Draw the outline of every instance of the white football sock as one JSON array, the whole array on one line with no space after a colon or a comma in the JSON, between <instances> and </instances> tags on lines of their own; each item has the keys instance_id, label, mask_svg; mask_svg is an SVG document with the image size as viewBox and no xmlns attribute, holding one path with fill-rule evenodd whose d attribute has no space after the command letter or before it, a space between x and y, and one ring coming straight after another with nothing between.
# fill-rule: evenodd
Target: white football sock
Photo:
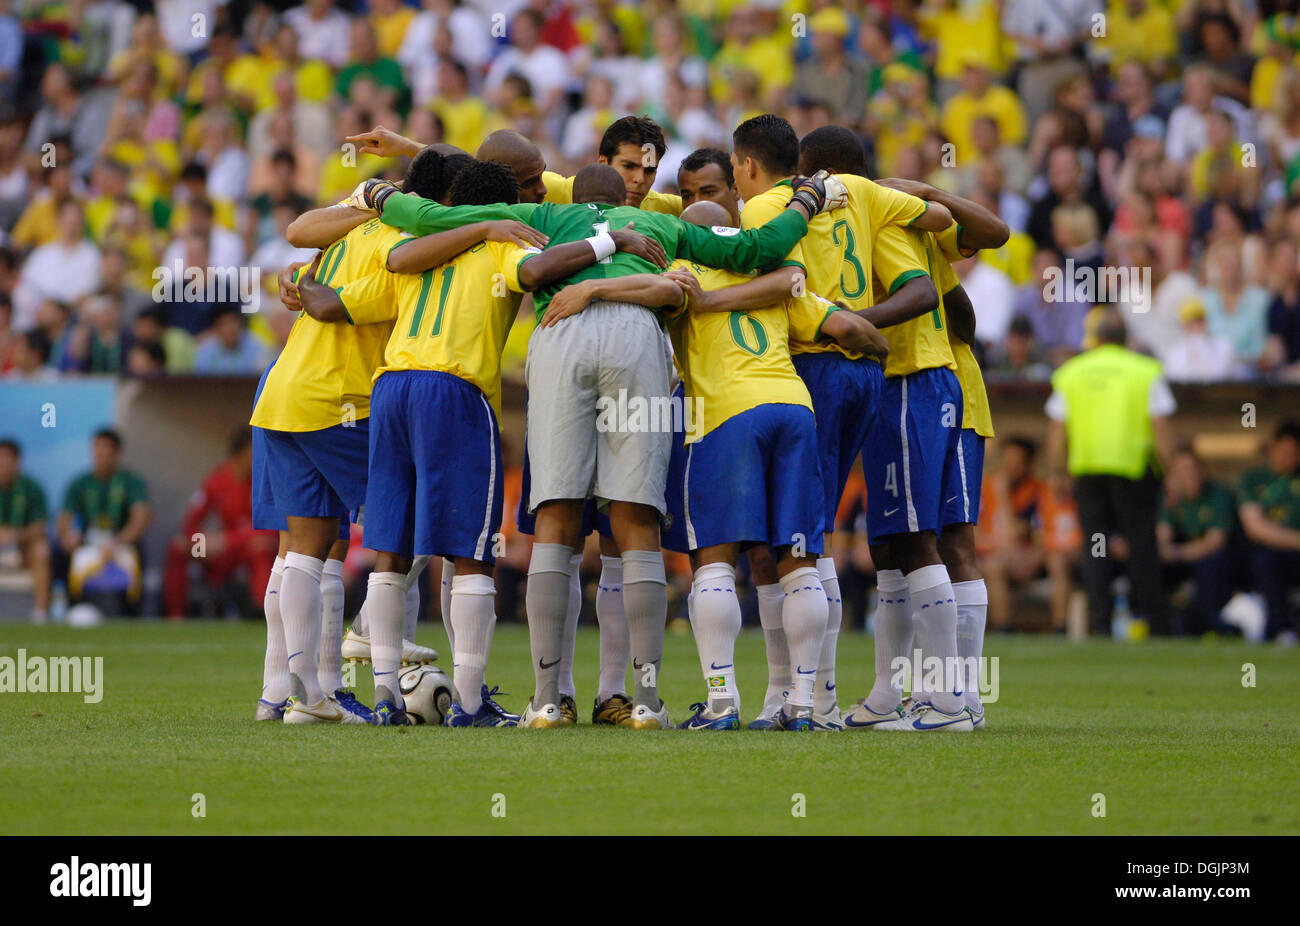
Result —
<instances>
[{"instance_id":1,"label":"white football sock","mask_svg":"<svg viewBox=\"0 0 1300 926\"><path fill-rule=\"evenodd\" d=\"M472 714L478 711L482 704L481 696L496 618L494 609L496 592L492 576L470 574L455 577L453 581L451 611L451 619L457 628L456 638L461 646L453 654L453 679L458 701L463 709Z\"/></svg>"},{"instance_id":2,"label":"white football sock","mask_svg":"<svg viewBox=\"0 0 1300 926\"><path fill-rule=\"evenodd\" d=\"M450 559L442 559L442 566L440 596L441 617L448 639L450 648L454 654L455 649L454 628L450 620L450 615L452 584L456 574L454 561Z\"/></svg>"},{"instance_id":3,"label":"white football sock","mask_svg":"<svg viewBox=\"0 0 1300 926\"><path fill-rule=\"evenodd\" d=\"M963 690L966 705L977 712L982 711L980 685L980 669L988 606L987 589L983 578L976 580L956 583L952 585L957 607L957 646L965 674L963 678Z\"/></svg>"},{"instance_id":4,"label":"white football sock","mask_svg":"<svg viewBox=\"0 0 1300 926\"><path fill-rule=\"evenodd\" d=\"M362 601L362 604L353 621L352 629L358 634L364 637L368 637L369 633L368 606L368 599Z\"/></svg>"},{"instance_id":5,"label":"white football sock","mask_svg":"<svg viewBox=\"0 0 1300 926\"><path fill-rule=\"evenodd\" d=\"M280 608L280 595L284 566L284 558L276 556L264 599L264 610L267 626L267 640L264 664L262 699L277 704L289 697L290 689L286 642Z\"/></svg>"},{"instance_id":6,"label":"white football sock","mask_svg":"<svg viewBox=\"0 0 1300 926\"><path fill-rule=\"evenodd\" d=\"M736 592L734 567L726 563L713 563L700 566L695 572L691 595L693 603L691 619L702 671L708 693L708 708L713 712L740 707L734 660L735 644L742 625L741 607Z\"/></svg>"},{"instance_id":7,"label":"white football sock","mask_svg":"<svg viewBox=\"0 0 1300 926\"><path fill-rule=\"evenodd\" d=\"M836 680L836 658L838 638L842 620L842 602L835 561L832 557L822 557L817 560L817 570L828 600L828 615L827 628L821 646L815 690L815 705L818 713L827 713L837 706Z\"/></svg>"},{"instance_id":8,"label":"white football sock","mask_svg":"<svg viewBox=\"0 0 1300 926\"><path fill-rule=\"evenodd\" d=\"M406 575L407 588L405 604L403 627L403 639L414 642L419 619L421 615L421 586L420 579L431 558L428 554L414 557L412 566Z\"/></svg>"},{"instance_id":9,"label":"white football sock","mask_svg":"<svg viewBox=\"0 0 1300 926\"><path fill-rule=\"evenodd\" d=\"M342 575L343 562L339 560L327 559L324 565L320 586L322 602L322 629L318 675L322 689L327 693L331 693L343 687L341 671L341 646L344 618L345 590Z\"/></svg>"},{"instance_id":10,"label":"white football sock","mask_svg":"<svg viewBox=\"0 0 1300 926\"><path fill-rule=\"evenodd\" d=\"M783 624L792 666L792 685L786 700L791 705L810 708L814 706L813 688L817 677L817 667L828 618L828 604L825 592L815 567L800 567L783 577L780 582L786 594L782 608Z\"/></svg>"},{"instance_id":11,"label":"white football sock","mask_svg":"<svg viewBox=\"0 0 1300 926\"><path fill-rule=\"evenodd\" d=\"M576 635L582 607L582 588L580 572L583 557L582 553L574 553L570 561L571 570L568 609L566 613L559 679L559 691L562 696L576 697L576 690L573 675L573 669L576 641Z\"/></svg>"},{"instance_id":12,"label":"white football sock","mask_svg":"<svg viewBox=\"0 0 1300 926\"><path fill-rule=\"evenodd\" d=\"M602 702L615 694L626 694L626 672L630 654L630 643L626 616L623 609L622 590L623 577L621 558L601 555L602 570L598 584L595 605L600 637L600 676L597 699Z\"/></svg>"},{"instance_id":13,"label":"white football sock","mask_svg":"<svg viewBox=\"0 0 1300 926\"><path fill-rule=\"evenodd\" d=\"M535 678L534 708L540 708L546 705L559 703L559 667L562 660L564 633L570 595L571 548L560 544L534 543L529 566L529 572L525 594L530 642L530 652Z\"/></svg>"},{"instance_id":14,"label":"white football sock","mask_svg":"<svg viewBox=\"0 0 1300 926\"><path fill-rule=\"evenodd\" d=\"M303 554L291 552L286 555L280 594L280 610L283 621L290 677L291 694L308 705L318 704L324 696L319 680L319 654L321 642L321 628L322 608L320 584L325 561Z\"/></svg>"},{"instance_id":15,"label":"white football sock","mask_svg":"<svg viewBox=\"0 0 1300 926\"><path fill-rule=\"evenodd\" d=\"M775 714L783 704L786 692L790 686L790 657L782 621L782 608L785 594L779 582L774 584L757 586L758 610L764 637L768 670L768 684L762 713L766 716Z\"/></svg>"},{"instance_id":16,"label":"white football sock","mask_svg":"<svg viewBox=\"0 0 1300 926\"><path fill-rule=\"evenodd\" d=\"M371 658L375 689L375 705L387 701L400 708L405 708L398 681L402 646L402 628L406 590L405 575L397 572L373 572L368 581L368 598L371 602L370 621Z\"/></svg>"},{"instance_id":17,"label":"white football sock","mask_svg":"<svg viewBox=\"0 0 1300 926\"><path fill-rule=\"evenodd\" d=\"M880 570L877 576L878 602L874 620L875 680L866 704L872 711L883 714L898 707L902 699L902 677L904 668L910 664L910 652L914 638L912 613L907 580L901 570Z\"/></svg>"},{"instance_id":18,"label":"white football sock","mask_svg":"<svg viewBox=\"0 0 1300 926\"><path fill-rule=\"evenodd\" d=\"M947 713L955 713L965 705L960 678L951 677L957 666L957 610L954 594L945 565L937 564L917 569L907 575L911 602L925 661L941 667L940 679L936 680L926 671L919 672L924 700L929 700L937 710ZM914 677L913 690L918 687Z\"/></svg>"},{"instance_id":19,"label":"white football sock","mask_svg":"<svg viewBox=\"0 0 1300 926\"><path fill-rule=\"evenodd\" d=\"M662 708L657 685L662 662L667 604L665 567L662 552L655 550L630 550L622 552L624 598L633 662L633 701L636 706L646 706L657 712Z\"/></svg>"}]
</instances>

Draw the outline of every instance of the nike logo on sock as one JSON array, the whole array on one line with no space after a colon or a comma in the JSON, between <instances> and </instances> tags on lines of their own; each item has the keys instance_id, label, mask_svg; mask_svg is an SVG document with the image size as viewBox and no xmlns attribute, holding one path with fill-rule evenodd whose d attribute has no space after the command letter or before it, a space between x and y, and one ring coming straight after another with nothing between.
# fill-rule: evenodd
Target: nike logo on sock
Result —
<instances>
[{"instance_id":1,"label":"nike logo on sock","mask_svg":"<svg viewBox=\"0 0 1300 926\"><path fill-rule=\"evenodd\" d=\"M558 658L550 663L546 663L543 658L539 658L539 668L545 670L556 666L561 660Z\"/></svg>"},{"instance_id":2,"label":"nike logo on sock","mask_svg":"<svg viewBox=\"0 0 1300 926\"><path fill-rule=\"evenodd\" d=\"M835 690L836 685L828 681L825 684L825 690L829 692Z\"/></svg>"},{"instance_id":3,"label":"nike logo on sock","mask_svg":"<svg viewBox=\"0 0 1300 926\"><path fill-rule=\"evenodd\" d=\"M797 674L815 674L817 670L811 670L805 671L800 667L796 667Z\"/></svg>"},{"instance_id":4,"label":"nike logo on sock","mask_svg":"<svg viewBox=\"0 0 1300 926\"><path fill-rule=\"evenodd\" d=\"M719 666L715 663L711 662L711 669L714 671L720 671L726 669L731 668L733 664L726 664L722 666Z\"/></svg>"},{"instance_id":5,"label":"nike logo on sock","mask_svg":"<svg viewBox=\"0 0 1300 926\"><path fill-rule=\"evenodd\" d=\"M288 657L288 661L291 661L292 659L302 655L304 651L300 651L292 654Z\"/></svg>"}]
</instances>

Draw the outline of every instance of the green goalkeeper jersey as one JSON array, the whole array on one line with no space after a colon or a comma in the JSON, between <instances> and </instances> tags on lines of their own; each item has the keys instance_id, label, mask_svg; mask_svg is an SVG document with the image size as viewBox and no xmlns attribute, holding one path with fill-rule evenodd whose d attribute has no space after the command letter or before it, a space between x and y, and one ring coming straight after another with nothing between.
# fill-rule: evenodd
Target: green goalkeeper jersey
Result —
<instances>
[{"instance_id":1,"label":"green goalkeeper jersey","mask_svg":"<svg viewBox=\"0 0 1300 926\"><path fill-rule=\"evenodd\" d=\"M774 269L806 233L807 223L798 211L790 209L759 228L747 230L723 226L708 228L687 223L672 215L648 212L634 207L594 204L528 204L446 207L411 194L393 194L386 202L381 220L412 235L433 234L477 222L517 219L548 235L549 246L578 241L635 223L633 230L659 241L670 261L679 258L740 273ZM551 296L567 284L587 279L600 279L660 272L660 268L635 255L621 251L533 294L538 318L545 312Z\"/></svg>"}]
</instances>

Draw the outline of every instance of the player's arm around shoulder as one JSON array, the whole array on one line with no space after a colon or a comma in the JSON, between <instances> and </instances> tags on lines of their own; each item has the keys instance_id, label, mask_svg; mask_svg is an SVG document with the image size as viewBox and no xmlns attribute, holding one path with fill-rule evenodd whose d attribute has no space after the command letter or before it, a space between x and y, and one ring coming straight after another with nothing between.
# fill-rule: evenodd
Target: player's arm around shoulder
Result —
<instances>
[{"instance_id":1,"label":"player's arm around shoulder","mask_svg":"<svg viewBox=\"0 0 1300 926\"><path fill-rule=\"evenodd\" d=\"M652 309L672 310L682 308L688 298L675 282L666 275L646 273L606 279L588 279L566 286L552 297L538 327L543 328L550 327L562 319L583 312L593 301L613 301L645 306Z\"/></svg>"},{"instance_id":2,"label":"player's arm around shoulder","mask_svg":"<svg viewBox=\"0 0 1300 926\"><path fill-rule=\"evenodd\" d=\"M543 248L549 240L548 236L517 220L496 220L477 222L446 231L415 237L405 237L394 245L387 255L387 266L390 271L401 273L421 273L450 261L463 252L485 241L509 242L524 248Z\"/></svg>"},{"instance_id":3,"label":"player's arm around shoulder","mask_svg":"<svg viewBox=\"0 0 1300 926\"><path fill-rule=\"evenodd\" d=\"M841 302L835 302L826 309L824 318L816 332L816 339L829 339L846 349L883 360L889 354L889 344L887 338L869 321Z\"/></svg>"},{"instance_id":4,"label":"player's arm around shoulder","mask_svg":"<svg viewBox=\"0 0 1300 926\"><path fill-rule=\"evenodd\" d=\"M692 312L719 312L742 311L779 304L790 297L802 295L805 276L801 267L790 265L746 281L728 285L705 288L701 278L711 274L703 267L697 272L688 264L679 262L666 276L682 289L687 298L687 305Z\"/></svg>"},{"instance_id":5,"label":"player's arm around shoulder","mask_svg":"<svg viewBox=\"0 0 1300 926\"><path fill-rule=\"evenodd\" d=\"M324 248L376 215L373 211L361 209L344 203L310 210L300 215L290 223L286 230L286 238L291 245L297 248Z\"/></svg>"},{"instance_id":6,"label":"player's arm around shoulder","mask_svg":"<svg viewBox=\"0 0 1300 926\"><path fill-rule=\"evenodd\" d=\"M939 201L941 192L928 184L918 181L902 180L890 178L877 183L863 178L854 178L860 182L859 194L869 200L869 212L880 225L902 225L924 231L939 232L953 224L953 215L947 206Z\"/></svg>"}]
</instances>

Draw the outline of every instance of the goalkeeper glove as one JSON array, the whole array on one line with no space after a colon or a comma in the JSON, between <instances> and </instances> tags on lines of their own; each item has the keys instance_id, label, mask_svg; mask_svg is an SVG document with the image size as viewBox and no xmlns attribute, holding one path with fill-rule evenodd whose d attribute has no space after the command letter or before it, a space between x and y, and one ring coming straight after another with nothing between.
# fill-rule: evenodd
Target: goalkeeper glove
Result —
<instances>
[{"instance_id":1,"label":"goalkeeper glove","mask_svg":"<svg viewBox=\"0 0 1300 926\"><path fill-rule=\"evenodd\" d=\"M346 202L358 209L375 211L382 214L384 204L389 196L396 192L400 192L398 187L389 181L375 178L371 178L360 183Z\"/></svg>"}]
</instances>

